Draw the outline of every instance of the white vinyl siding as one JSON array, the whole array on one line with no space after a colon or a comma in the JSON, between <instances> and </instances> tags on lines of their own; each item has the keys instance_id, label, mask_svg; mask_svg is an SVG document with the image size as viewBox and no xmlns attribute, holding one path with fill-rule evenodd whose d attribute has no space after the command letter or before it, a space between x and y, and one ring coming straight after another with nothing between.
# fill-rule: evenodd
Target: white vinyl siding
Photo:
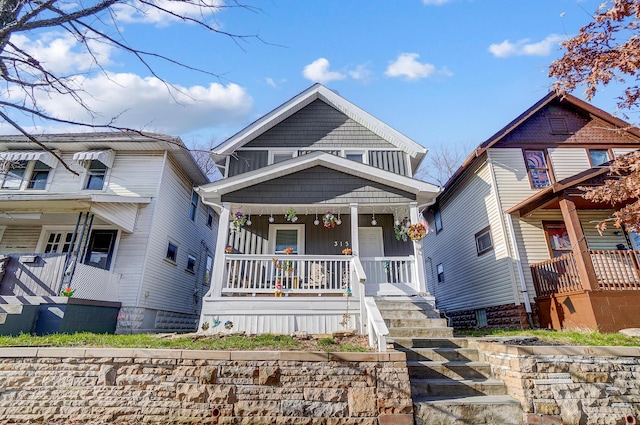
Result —
<instances>
[{"instance_id":1,"label":"white vinyl siding","mask_svg":"<svg viewBox=\"0 0 640 425\"><path fill-rule=\"evenodd\" d=\"M424 240L424 256L426 260L426 271L429 291L435 296L439 307L445 311L457 311L495 305L515 303L511 267L503 229L501 211L497 204L490 171L488 164L484 164L477 172L462 183L454 198L450 198L440 209L444 228L440 233L430 232ZM490 226L494 249L477 256L475 234ZM443 283L437 283L436 268L440 262L443 266L445 278ZM429 224L434 225L432 216Z\"/></svg>"},{"instance_id":2,"label":"white vinyl siding","mask_svg":"<svg viewBox=\"0 0 640 425\"><path fill-rule=\"evenodd\" d=\"M31 227L7 226L0 242L0 254L23 253L35 253L41 230L41 226Z\"/></svg>"},{"instance_id":3,"label":"white vinyl siding","mask_svg":"<svg viewBox=\"0 0 640 425\"><path fill-rule=\"evenodd\" d=\"M199 296L203 295L203 277L205 270L207 252L205 248L209 248L208 255L212 255L217 228L214 220L213 228L206 227L207 211L206 205L199 203L195 223L189 219L189 211L193 182L168 158L161 180L152 231L149 240L146 264L139 305L147 308L191 314L198 314L201 305L194 303L194 292L198 290ZM169 240L179 246L178 253L175 265L165 260ZM190 254L196 257L195 274L185 271Z\"/></svg>"},{"instance_id":4,"label":"white vinyl siding","mask_svg":"<svg viewBox=\"0 0 640 425\"><path fill-rule=\"evenodd\" d=\"M621 156L630 152L636 151L638 149L632 148L614 148L612 150L615 157Z\"/></svg>"},{"instance_id":5,"label":"white vinyl siding","mask_svg":"<svg viewBox=\"0 0 640 425\"><path fill-rule=\"evenodd\" d=\"M551 167L555 176L555 181L557 182L591 168L587 149L583 148L549 148L548 153L551 163Z\"/></svg>"},{"instance_id":6,"label":"white vinyl siding","mask_svg":"<svg viewBox=\"0 0 640 425\"><path fill-rule=\"evenodd\" d=\"M493 167L502 210L508 209L538 192L536 189L532 189L530 183L521 148L497 148L488 150L488 158Z\"/></svg>"}]
</instances>

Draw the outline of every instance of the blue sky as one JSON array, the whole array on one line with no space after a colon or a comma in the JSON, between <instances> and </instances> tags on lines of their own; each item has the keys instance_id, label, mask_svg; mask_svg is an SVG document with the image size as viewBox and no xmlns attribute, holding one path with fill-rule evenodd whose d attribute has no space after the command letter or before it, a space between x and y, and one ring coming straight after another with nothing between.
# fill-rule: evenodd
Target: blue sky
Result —
<instances>
[{"instance_id":1,"label":"blue sky","mask_svg":"<svg viewBox=\"0 0 640 425\"><path fill-rule=\"evenodd\" d=\"M117 124L180 136L189 144L220 143L240 129L318 81L429 149L440 145L475 146L485 140L551 90L552 81L547 76L548 65L562 54L558 44L588 22L601 1L583 0L303 0L245 1L261 10L223 9L214 17L221 30L236 34L259 35L260 39L234 40L223 35L210 35L192 25L137 16L125 8L118 10L123 37L131 44L215 73L217 77L153 61L156 73L191 96L169 95L165 86L153 78L141 64L115 50L102 45L98 50L110 78L99 73L73 41L57 32L29 34L13 40L44 62L64 72L86 71L82 82L92 106L102 114L97 120L119 115ZM41 99L41 106L66 118L80 118L83 113L66 98ZM611 89L601 94L591 103L613 113L616 93ZM69 131L67 128L40 127L36 131Z\"/></svg>"}]
</instances>

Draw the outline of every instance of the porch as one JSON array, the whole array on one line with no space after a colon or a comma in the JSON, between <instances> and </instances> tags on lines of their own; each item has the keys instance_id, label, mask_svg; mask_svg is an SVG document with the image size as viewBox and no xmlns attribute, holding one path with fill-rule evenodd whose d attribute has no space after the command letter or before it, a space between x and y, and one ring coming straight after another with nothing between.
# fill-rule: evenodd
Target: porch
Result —
<instances>
[{"instance_id":1,"label":"porch","mask_svg":"<svg viewBox=\"0 0 640 425\"><path fill-rule=\"evenodd\" d=\"M554 329L574 328L581 329L597 329L604 332L614 332L624 328L640 326L640 318L637 313L637 307L640 303L640 250L617 250L613 251L589 250L586 256L577 256L572 253L530 266L537 295L536 300L538 307L541 326ZM587 281L582 279L579 272L580 267L592 270ZM584 267L578 264L586 259L589 263Z\"/></svg>"}]
</instances>

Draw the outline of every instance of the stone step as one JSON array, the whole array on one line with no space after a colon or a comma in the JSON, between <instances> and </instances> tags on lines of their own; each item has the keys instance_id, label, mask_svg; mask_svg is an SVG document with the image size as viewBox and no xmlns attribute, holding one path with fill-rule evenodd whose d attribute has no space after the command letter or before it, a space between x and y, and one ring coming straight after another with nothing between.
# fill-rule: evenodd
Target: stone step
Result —
<instances>
[{"instance_id":1,"label":"stone step","mask_svg":"<svg viewBox=\"0 0 640 425\"><path fill-rule=\"evenodd\" d=\"M489 363L481 362L473 362L465 361L457 362L450 362L418 361L412 360L407 362L408 370L410 377L434 379L485 379L491 377L491 367Z\"/></svg>"},{"instance_id":2,"label":"stone step","mask_svg":"<svg viewBox=\"0 0 640 425\"><path fill-rule=\"evenodd\" d=\"M416 425L454 425L487 424L520 425L523 421L523 413L519 401L508 396L498 395L500 396L477 396L454 398L456 399L438 397L414 399L414 416Z\"/></svg>"},{"instance_id":3,"label":"stone step","mask_svg":"<svg viewBox=\"0 0 640 425\"><path fill-rule=\"evenodd\" d=\"M502 381L494 379L427 379L417 378L419 379L411 379L412 397L451 397L472 396L495 395L506 395L506 387Z\"/></svg>"},{"instance_id":4,"label":"stone step","mask_svg":"<svg viewBox=\"0 0 640 425\"><path fill-rule=\"evenodd\" d=\"M415 348L396 347L397 351L402 351L406 353L406 357L408 361L428 361L447 362L445 361L461 362L468 361L475 362L479 361L479 354L476 349L462 348Z\"/></svg>"},{"instance_id":5,"label":"stone step","mask_svg":"<svg viewBox=\"0 0 640 425\"><path fill-rule=\"evenodd\" d=\"M433 303L427 302L420 302L398 301L376 301L376 305L380 311L393 310L409 310L432 311L437 311Z\"/></svg>"},{"instance_id":6,"label":"stone step","mask_svg":"<svg viewBox=\"0 0 640 425\"><path fill-rule=\"evenodd\" d=\"M443 328L447 327L447 320L438 318L388 318L383 316L385 323L388 328L402 327L423 328L430 327Z\"/></svg>"},{"instance_id":7,"label":"stone step","mask_svg":"<svg viewBox=\"0 0 640 425\"><path fill-rule=\"evenodd\" d=\"M396 346L408 348L475 348L473 347L469 347L469 340L466 338L457 338L453 337L449 338L432 338L416 337L416 338L396 336L392 338L392 339Z\"/></svg>"},{"instance_id":8,"label":"stone step","mask_svg":"<svg viewBox=\"0 0 640 425\"><path fill-rule=\"evenodd\" d=\"M389 336L395 340L397 338L445 338L453 336L453 328L443 327L419 328L407 327L399 328L389 328Z\"/></svg>"}]
</instances>

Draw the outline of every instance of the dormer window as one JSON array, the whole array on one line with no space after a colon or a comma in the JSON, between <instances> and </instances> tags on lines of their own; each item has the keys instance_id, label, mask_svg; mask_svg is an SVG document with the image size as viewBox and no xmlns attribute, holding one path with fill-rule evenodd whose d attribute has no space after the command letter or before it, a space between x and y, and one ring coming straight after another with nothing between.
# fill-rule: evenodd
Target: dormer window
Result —
<instances>
[{"instance_id":1,"label":"dormer window","mask_svg":"<svg viewBox=\"0 0 640 425\"><path fill-rule=\"evenodd\" d=\"M48 180L51 168L46 164L40 161L36 161L33 168L29 182L27 188L37 190L45 190Z\"/></svg>"},{"instance_id":2,"label":"dormer window","mask_svg":"<svg viewBox=\"0 0 640 425\"><path fill-rule=\"evenodd\" d=\"M2 189L19 190L25 175L27 166L27 161L15 161L6 164L0 175L0 180L2 180Z\"/></svg>"},{"instance_id":3,"label":"dormer window","mask_svg":"<svg viewBox=\"0 0 640 425\"><path fill-rule=\"evenodd\" d=\"M271 159L270 164L274 164L285 161L294 157L296 152L292 151L274 151L272 152L271 153Z\"/></svg>"}]
</instances>

